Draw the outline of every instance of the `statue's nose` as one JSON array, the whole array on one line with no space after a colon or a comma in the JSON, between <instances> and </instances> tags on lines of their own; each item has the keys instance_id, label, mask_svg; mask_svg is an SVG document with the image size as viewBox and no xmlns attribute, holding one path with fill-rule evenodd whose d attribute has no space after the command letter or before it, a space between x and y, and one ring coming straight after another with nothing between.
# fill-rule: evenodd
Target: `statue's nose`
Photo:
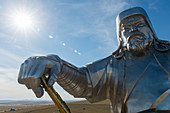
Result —
<instances>
[{"instance_id":1,"label":"statue's nose","mask_svg":"<svg viewBox=\"0 0 170 113\"><path fill-rule=\"evenodd\" d=\"M130 32L134 32L138 30L137 29L135 25L131 25Z\"/></svg>"}]
</instances>

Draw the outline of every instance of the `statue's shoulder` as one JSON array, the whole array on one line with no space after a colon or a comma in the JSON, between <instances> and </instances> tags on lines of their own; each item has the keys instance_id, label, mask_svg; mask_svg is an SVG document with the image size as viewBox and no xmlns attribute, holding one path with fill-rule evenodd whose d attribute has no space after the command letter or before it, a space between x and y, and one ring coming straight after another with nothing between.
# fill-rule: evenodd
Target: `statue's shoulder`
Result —
<instances>
[{"instance_id":1,"label":"statue's shoulder","mask_svg":"<svg viewBox=\"0 0 170 113\"><path fill-rule=\"evenodd\" d=\"M96 61L86 64L85 67L87 67L87 68L92 70L95 71L105 68L110 61L111 61L112 57L112 55L109 56L105 58L100 59Z\"/></svg>"},{"instance_id":2,"label":"statue's shoulder","mask_svg":"<svg viewBox=\"0 0 170 113\"><path fill-rule=\"evenodd\" d=\"M164 54L166 55L167 58L168 58L168 60L170 61L170 49L166 52ZM170 62L169 63L170 63Z\"/></svg>"},{"instance_id":3,"label":"statue's shoulder","mask_svg":"<svg viewBox=\"0 0 170 113\"><path fill-rule=\"evenodd\" d=\"M170 58L170 48L167 52L167 53L169 56Z\"/></svg>"},{"instance_id":4,"label":"statue's shoulder","mask_svg":"<svg viewBox=\"0 0 170 113\"><path fill-rule=\"evenodd\" d=\"M98 60L97 60L93 62L91 62L87 64L88 66L93 65L108 64L106 63L112 59L112 55L109 56Z\"/></svg>"},{"instance_id":5,"label":"statue's shoulder","mask_svg":"<svg viewBox=\"0 0 170 113\"><path fill-rule=\"evenodd\" d=\"M168 57L170 57L170 47L167 51L161 52L159 53Z\"/></svg>"},{"instance_id":6,"label":"statue's shoulder","mask_svg":"<svg viewBox=\"0 0 170 113\"><path fill-rule=\"evenodd\" d=\"M169 50L162 52L157 52L157 54L155 54L155 56L158 61L161 65L163 65L164 68L168 71L170 71L169 69L170 65L170 48Z\"/></svg>"}]
</instances>

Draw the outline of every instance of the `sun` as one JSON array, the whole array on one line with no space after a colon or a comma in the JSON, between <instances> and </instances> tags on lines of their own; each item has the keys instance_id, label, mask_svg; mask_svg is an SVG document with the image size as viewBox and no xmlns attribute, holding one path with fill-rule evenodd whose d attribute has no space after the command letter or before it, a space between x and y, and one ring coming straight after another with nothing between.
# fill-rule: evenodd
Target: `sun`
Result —
<instances>
[{"instance_id":1,"label":"sun","mask_svg":"<svg viewBox=\"0 0 170 113\"><path fill-rule=\"evenodd\" d=\"M31 32L34 30L36 25L35 16L33 12L31 14L31 11L23 9L24 10L15 10L11 13L10 18L10 24L12 28L13 28L18 32L22 33L22 32L26 33Z\"/></svg>"},{"instance_id":2,"label":"sun","mask_svg":"<svg viewBox=\"0 0 170 113\"><path fill-rule=\"evenodd\" d=\"M33 27L33 18L31 17L32 16L23 12L19 12L21 13L16 14L13 18L14 25L19 28L22 29L26 29L24 30L29 29L32 27Z\"/></svg>"},{"instance_id":3,"label":"sun","mask_svg":"<svg viewBox=\"0 0 170 113\"><path fill-rule=\"evenodd\" d=\"M34 24L34 21L32 15L28 13L24 12L17 12L17 13L13 15L13 22L14 26L21 30L28 30L32 28Z\"/></svg>"}]
</instances>

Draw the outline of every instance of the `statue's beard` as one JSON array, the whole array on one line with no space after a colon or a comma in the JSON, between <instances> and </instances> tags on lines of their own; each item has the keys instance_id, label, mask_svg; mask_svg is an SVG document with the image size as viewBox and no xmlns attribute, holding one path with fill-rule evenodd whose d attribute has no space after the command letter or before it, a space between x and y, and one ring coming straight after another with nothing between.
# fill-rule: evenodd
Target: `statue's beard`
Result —
<instances>
[{"instance_id":1,"label":"statue's beard","mask_svg":"<svg viewBox=\"0 0 170 113\"><path fill-rule=\"evenodd\" d=\"M145 35L143 34L136 34L132 35L128 38L127 43L127 49L130 51L141 51L145 49L149 44L149 43Z\"/></svg>"}]
</instances>

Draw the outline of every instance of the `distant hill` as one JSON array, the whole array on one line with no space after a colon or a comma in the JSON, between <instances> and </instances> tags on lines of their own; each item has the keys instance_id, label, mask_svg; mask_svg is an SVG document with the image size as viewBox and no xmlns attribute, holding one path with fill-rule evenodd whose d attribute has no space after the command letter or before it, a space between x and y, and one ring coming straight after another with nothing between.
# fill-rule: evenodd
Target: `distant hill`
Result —
<instances>
[{"instance_id":1,"label":"distant hill","mask_svg":"<svg viewBox=\"0 0 170 113\"><path fill-rule=\"evenodd\" d=\"M26 105L30 104L28 105L32 104L36 105L35 104L39 105L40 103L40 105L43 104L41 105L48 104L53 104L53 102L52 101L40 100L0 100L0 104L21 104Z\"/></svg>"}]
</instances>

